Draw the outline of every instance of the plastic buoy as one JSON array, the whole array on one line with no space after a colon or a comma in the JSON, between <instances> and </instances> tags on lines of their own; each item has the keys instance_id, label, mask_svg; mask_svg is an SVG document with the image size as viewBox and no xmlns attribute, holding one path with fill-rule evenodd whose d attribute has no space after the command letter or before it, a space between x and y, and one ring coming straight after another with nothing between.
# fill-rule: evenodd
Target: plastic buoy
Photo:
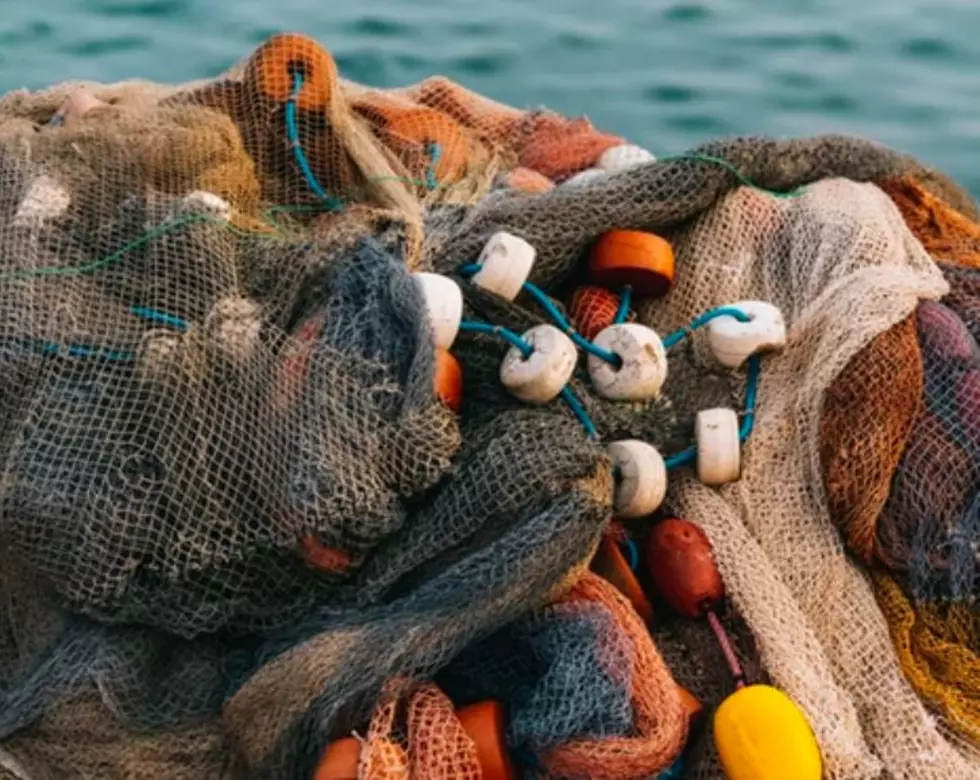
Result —
<instances>
[{"instance_id":1,"label":"plastic buoy","mask_svg":"<svg viewBox=\"0 0 980 780\"><path fill-rule=\"evenodd\" d=\"M606 177L606 172L598 168L590 168L579 172L565 180L561 185L563 187L575 187L589 184Z\"/></svg>"},{"instance_id":2,"label":"plastic buoy","mask_svg":"<svg viewBox=\"0 0 980 780\"><path fill-rule=\"evenodd\" d=\"M714 738L723 770L729 780L819 780L822 776L822 761L819 747L810 725L800 708L786 695L773 687L764 685L751 685L736 691L719 706L714 717Z\"/></svg>"},{"instance_id":3,"label":"plastic buoy","mask_svg":"<svg viewBox=\"0 0 980 780\"><path fill-rule=\"evenodd\" d=\"M438 274L423 272L417 272L412 275L419 287L430 318L434 344L438 348L449 350L455 341L462 318L463 308L462 292L457 283L448 277Z\"/></svg>"},{"instance_id":4,"label":"plastic buoy","mask_svg":"<svg viewBox=\"0 0 980 780\"><path fill-rule=\"evenodd\" d=\"M577 289L572 295L569 306L569 313L570 319L577 332L590 342L604 329L614 324L620 303L619 296L604 288L593 286L585 286Z\"/></svg>"},{"instance_id":5,"label":"plastic buoy","mask_svg":"<svg viewBox=\"0 0 980 780\"><path fill-rule=\"evenodd\" d=\"M492 236L483 249L477 261L483 268L472 277L473 283L483 289L496 294L509 301L513 301L518 295L529 276L536 257L536 251L532 245L523 239L506 232L501 231Z\"/></svg>"},{"instance_id":6,"label":"plastic buoy","mask_svg":"<svg viewBox=\"0 0 980 780\"><path fill-rule=\"evenodd\" d=\"M467 735L475 744L483 780L516 780L517 775L506 746L506 723L504 709L499 701L487 700L459 709L455 714ZM362 743L355 738L345 738L329 744L321 757L312 780L358 780L358 773ZM391 747L401 754L402 750L392 743Z\"/></svg>"},{"instance_id":7,"label":"plastic buoy","mask_svg":"<svg viewBox=\"0 0 980 780\"><path fill-rule=\"evenodd\" d=\"M672 609L680 614L690 618L701 617L714 609L723 600L725 593L723 581L715 563L712 547L703 530L695 524L679 518L668 518L654 526L649 537L646 550L646 562L654 587Z\"/></svg>"},{"instance_id":8,"label":"plastic buoy","mask_svg":"<svg viewBox=\"0 0 980 780\"><path fill-rule=\"evenodd\" d=\"M688 718L689 722L689 729L693 730L697 725L704 713L704 709L702 703L692 693L682 686L678 686L684 711Z\"/></svg>"},{"instance_id":9,"label":"plastic buoy","mask_svg":"<svg viewBox=\"0 0 980 780\"><path fill-rule=\"evenodd\" d=\"M551 179L529 168L523 167L517 167L504 176L504 183L507 188L530 194L540 194L551 191L555 186Z\"/></svg>"},{"instance_id":10,"label":"plastic buoy","mask_svg":"<svg viewBox=\"0 0 980 780\"><path fill-rule=\"evenodd\" d=\"M180 211L184 213L192 213L204 215L227 222L231 216L231 207L228 201L213 193L201 190L197 190L187 194L180 200Z\"/></svg>"},{"instance_id":11,"label":"plastic buoy","mask_svg":"<svg viewBox=\"0 0 980 780\"><path fill-rule=\"evenodd\" d=\"M589 374L597 392L605 398L622 401L635 401L651 399L658 395L667 377L667 358L663 343L656 332L642 325L631 323L611 325L594 338L595 345L616 355L620 360L620 365L613 365L599 356L590 354L587 362Z\"/></svg>"},{"instance_id":12,"label":"plastic buoy","mask_svg":"<svg viewBox=\"0 0 980 780\"><path fill-rule=\"evenodd\" d=\"M294 90L295 75L299 74L302 78L302 84L296 99L297 108L310 111L323 111L329 102L338 78L337 67L331 55L314 39L295 33L283 33L271 36L255 51L245 66L244 81L260 94L274 101L282 103L288 101Z\"/></svg>"},{"instance_id":13,"label":"plastic buoy","mask_svg":"<svg viewBox=\"0 0 980 780\"><path fill-rule=\"evenodd\" d=\"M434 386L436 397L448 408L456 413L460 412L463 386L463 376L462 369L457 359L448 351L444 349L437 349L435 355Z\"/></svg>"},{"instance_id":14,"label":"plastic buoy","mask_svg":"<svg viewBox=\"0 0 980 780\"><path fill-rule=\"evenodd\" d=\"M54 127L60 126L69 128L78 124L91 110L108 107L109 103L96 97L86 87L80 87L72 92L47 123L47 126Z\"/></svg>"},{"instance_id":15,"label":"plastic buoy","mask_svg":"<svg viewBox=\"0 0 980 780\"><path fill-rule=\"evenodd\" d=\"M532 347L533 351L526 359L517 347L512 347L506 354L500 368L501 381L511 394L522 401L539 404L548 403L558 396L573 374L578 355L574 344L568 336L554 326L545 324L532 328L523 335L523 339Z\"/></svg>"},{"instance_id":16,"label":"plastic buoy","mask_svg":"<svg viewBox=\"0 0 980 780\"><path fill-rule=\"evenodd\" d=\"M617 291L629 285L637 296L644 297L662 297L668 293L673 283L675 271L675 260L673 250L667 241L657 235L639 231L615 230L603 234L596 243L592 251L588 269L593 282L612 290Z\"/></svg>"},{"instance_id":17,"label":"plastic buoy","mask_svg":"<svg viewBox=\"0 0 980 780\"><path fill-rule=\"evenodd\" d=\"M739 322L735 317L723 316L711 320L707 325L709 346L716 360L722 365L729 368L737 368L754 354L783 348L787 340L787 328L782 314L778 308L766 302L756 301L744 301L729 305L733 308L740 309L750 318L750 322Z\"/></svg>"},{"instance_id":18,"label":"plastic buoy","mask_svg":"<svg viewBox=\"0 0 980 780\"><path fill-rule=\"evenodd\" d=\"M631 603L645 623L652 624L654 617L654 609L615 540L607 535L601 541L591 564L591 569L621 592Z\"/></svg>"},{"instance_id":19,"label":"plastic buoy","mask_svg":"<svg viewBox=\"0 0 980 780\"><path fill-rule=\"evenodd\" d=\"M455 713L466 733L475 743L483 780L516 780L517 775L506 746L506 725L504 709L500 702L491 700L477 703L460 709Z\"/></svg>"},{"instance_id":20,"label":"plastic buoy","mask_svg":"<svg viewBox=\"0 0 980 780\"><path fill-rule=\"evenodd\" d=\"M630 144L624 144L607 149L599 158L597 162L597 167L609 173L616 173L656 161L655 156L643 147Z\"/></svg>"},{"instance_id":21,"label":"plastic buoy","mask_svg":"<svg viewBox=\"0 0 980 780\"><path fill-rule=\"evenodd\" d=\"M360 755L362 747L360 741L353 737L349 737L330 743L323 754L317 766L313 780L358 780L358 772Z\"/></svg>"},{"instance_id":22,"label":"plastic buoy","mask_svg":"<svg viewBox=\"0 0 980 780\"><path fill-rule=\"evenodd\" d=\"M607 447L615 468L619 474L615 490L614 509L617 516L625 518L643 517L652 514L663 502L666 496L668 484L668 478L665 461L655 447L645 442L637 440L625 440L612 443Z\"/></svg>"},{"instance_id":23,"label":"plastic buoy","mask_svg":"<svg viewBox=\"0 0 980 780\"><path fill-rule=\"evenodd\" d=\"M326 545L321 542L313 535L304 535L299 542L301 556L308 565L322 572L331 574L344 573L350 568L352 561L349 555L341 550Z\"/></svg>"},{"instance_id":24,"label":"plastic buoy","mask_svg":"<svg viewBox=\"0 0 980 780\"><path fill-rule=\"evenodd\" d=\"M381 140L400 156L414 176L422 176L431 169L437 183L455 182L465 174L469 162L471 150L470 140L462 126L449 116L439 111L424 107L404 109L393 115L380 132Z\"/></svg>"},{"instance_id":25,"label":"plastic buoy","mask_svg":"<svg viewBox=\"0 0 980 780\"><path fill-rule=\"evenodd\" d=\"M71 194L57 180L47 174L42 174L33 180L29 186L13 217L12 223L19 227L39 225L44 221L58 218L66 212L72 203Z\"/></svg>"},{"instance_id":26,"label":"plastic buoy","mask_svg":"<svg viewBox=\"0 0 980 780\"><path fill-rule=\"evenodd\" d=\"M715 408L697 412L695 430L697 446L697 472L699 480L706 485L718 486L738 480L741 473L741 444L739 434L739 423L737 413L731 408Z\"/></svg>"}]
</instances>

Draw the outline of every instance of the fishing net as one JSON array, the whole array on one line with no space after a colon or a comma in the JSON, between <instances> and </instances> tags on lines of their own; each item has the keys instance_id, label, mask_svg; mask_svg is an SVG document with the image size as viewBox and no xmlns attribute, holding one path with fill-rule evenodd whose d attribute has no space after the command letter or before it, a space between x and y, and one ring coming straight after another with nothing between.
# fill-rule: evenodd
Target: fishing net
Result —
<instances>
[{"instance_id":1,"label":"fishing net","mask_svg":"<svg viewBox=\"0 0 980 780\"><path fill-rule=\"evenodd\" d=\"M673 766L688 733L675 684L690 688L710 709L733 690L705 625L659 617L652 637L624 598L586 569L613 513L614 473L602 442L639 437L671 455L692 444L694 413L709 406L745 406L746 371L721 371L698 330L670 351L670 377L659 400L620 404L600 398L583 370L568 385L574 404L522 405L501 386L502 327L521 334L550 316L527 294L509 303L472 285L461 271L501 229L524 238L538 251L531 277L563 312L585 280L583 255L609 229L651 229L671 241L677 259L676 287L663 301L637 301L630 318L668 334L711 308L750 298L775 303L789 323L788 348L765 358L740 482L708 489L685 467L672 472L667 506L707 531L731 601L725 617L751 675L784 689L808 715L830 778L979 778L971 668L958 647L977 653L964 536L976 540L970 443L948 432L970 433L969 390L970 364L944 365L949 329L976 322L968 270L936 265L972 245L969 199L953 183L905 156L857 138L731 139L616 174L570 181L622 140L578 119L498 105L442 78L383 92L341 80L328 53L302 36L276 36L219 79L184 85L74 83L0 98L0 456L0 777L310 780L328 744L358 734L360 777L480 777L458 708L489 697L505 705L507 742L522 776L642 778ZM460 415L440 401L432 327L412 271L452 275L465 292L464 316L499 329L460 332L452 351L464 370ZM686 777L723 776L703 729L685 758ZM921 502L941 502L957 547L928 535ZM936 236L954 222L964 235L942 249ZM890 566L890 580L865 576L868 565ZM958 203L959 215L935 222L942 204ZM947 451L968 455L962 471L946 464Z\"/></svg>"},{"instance_id":2,"label":"fishing net","mask_svg":"<svg viewBox=\"0 0 980 780\"><path fill-rule=\"evenodd\" d=\"M976 601L980 586L977 552L978 520L976 498L980 484L977 462L980 406L969 389L975 384L980 357L976 339L980 332L980 283L975 256L980 228L971 220L922 188L916 180L907 178L880 183L897 204L910 228L939 263L950 289L941 302L925 301L898 326L880 335L839 377L825 409L823 436L824 460L841 478L826 477L834 516L852 549L866 562L882 569L875 573L875 588L893 636L903 670L922 697L944 714L955 729L976 743L980 732L978 701ZM874 463L880 470L876 490L859 497L845 476L849 458ZM889 367L892 380L876 399L863 391L873 380L871 366ZM834 433L867 420L876 434L861 441Z\"/></svg>"}]
</instances>

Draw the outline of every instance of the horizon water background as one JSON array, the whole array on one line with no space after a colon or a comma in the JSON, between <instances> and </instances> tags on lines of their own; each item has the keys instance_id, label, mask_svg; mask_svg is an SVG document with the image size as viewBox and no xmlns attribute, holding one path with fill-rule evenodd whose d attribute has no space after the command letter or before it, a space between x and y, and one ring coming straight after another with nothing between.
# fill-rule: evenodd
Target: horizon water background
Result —
<instances>
[{"instance_id":1,"label":"horizon water background","mask_svg":"<svg viewBox=\"0 0 980 780\"><path fill-rule=\"evenodd\" d=\"M863 136L913 154L949 174L980 197L980 45L980 0L539 0L357 0L345 3L297 0L0 0L0 90L35 88L70 79L117 80L138 77L174 82L216 75L244 57L270 33L291 29L314 36L333 52L345 76L381 87L400 85L441 73L496 99L523 107L546 106L570 115L586 115L601 128L624 135L659 155L676 154L713 138L735 135L807 136L833 131Z\"/></svg>"}]
</instances>

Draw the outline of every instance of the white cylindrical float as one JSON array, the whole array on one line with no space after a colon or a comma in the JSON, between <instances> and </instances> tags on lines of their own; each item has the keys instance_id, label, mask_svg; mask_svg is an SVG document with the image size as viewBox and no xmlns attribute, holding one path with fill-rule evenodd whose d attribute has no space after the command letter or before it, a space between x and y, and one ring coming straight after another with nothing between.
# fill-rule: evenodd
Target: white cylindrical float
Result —
<instances>
[{"instance_id":1,"label":"white cylindrical float","mask_svg":"<svg viewBox=\"0 0 980 780\"><path fill-rule=\"evenodd\" d=\"M614 509L616 516L624 518L635 518L647 516L657 510L666 498L668 479L665 461L654 446L639 440L624 440L611 443L608 447L608 451L619 474L615 490Z\"/></svg>"},{"instance_id":2,"label":"white cylindrical float","mask_svg":"<svg viewBox=\"0 0 980 780\"><path fill-rule=\"evenodd\" d=\"M655 156L643 147L630 144L624 144L607 149L599 158L596 166L607 173L614 174L656 161Z\"/></svg>"},{"instance_id":3,"label":"white cylindrical float","mask_svg":"<svg viewBox=\"0 0 980 780\"><path fill-rule=\"evenodd\" d=\"M526 359L518 347L512 347L506 354L500 368L500 380L512 395L527 403L542 404L550 402L558 396L573 374L578 355L574 344L568 336L554 326L545 324L534 327L523 334L523 338L532 348L532 352Z\"/></svg>"},{"instance_id":4,"label":"white cylindrical float","mask_svg":"<svg viewBox=\"0 0 980 780\"><path fill-rule=\"evenodd\" d=\"M707 325L709 346L716 360L723 366L733 369L739 367L751 356L761 352L780 349L785 346L787 339L787 328L781 311L770 303L759 301L743 301L727 305L742 311L750 318L748 322L740 322L735 317L723 316L711 320Z\"/></svg>"},{"instance_id":5,"label":"white cylindrical float","mask_svg":"<svg viewBox=\"0 0 980 780\"><path fill-rule=\"evenodd\" d=\"M523 239L503 231L493 235L484 248L478 260L481 270L472 277L473 283L480 288L496 294L509 301L515 300L529 276L536 257L536 251L532 245Z\"/></svg>"},{"instance_id":6,"label":"white cylindrical float","mask_svg":"<svg viewBox=\"0 0 980 780\"><path fill-rule=\"evenodd\" d=\"M623 323L607 327L597 335L593 342L597 346L617 356L622 363L617 367L592 353L588 358L588 370L594 386L599 394L608 399L623 401L639 401L657 397L667 377L667 357L662 341L656 332L645 326L634 323Z\"/></svg>"},{"instance_id":7,"label":"white cylindrical float","mask_svg":"<svg viewBox=\"0 0 980 780\"><path fill-rule=\"evenodd\" d=\"M461 289L455 281L443 275L418 271L412 275L420 289L429 316L435 347L447 350L451 348L457 336L463 313L463 298Z\"/></svg>"},{"instance_id":8,"label":"white cylindrical float","mask_svg":"<svg viewBox=\"0 0 980 780\"><path fill-rule=\"evenodd\" d=\"M715 408L699 411L696 418L697 472L699 480L706 485L718 486L739 480L741 472L741 444L739 434L739 421L736 412L729 408Z\"/></svg>"}]
</instances>

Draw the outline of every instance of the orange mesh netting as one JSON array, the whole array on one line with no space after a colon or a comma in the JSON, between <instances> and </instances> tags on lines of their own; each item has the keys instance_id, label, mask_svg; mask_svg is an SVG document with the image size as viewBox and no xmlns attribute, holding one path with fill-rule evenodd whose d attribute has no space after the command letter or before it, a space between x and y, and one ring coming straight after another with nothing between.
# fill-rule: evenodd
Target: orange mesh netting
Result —
<instances>
[{"instance_id":1,"label":"orange mesh netting","mask_svg":"<svg viewBox=\"0 0 980 780\"><path fill-rule=\"evenodd\" d=\"M541 759L544 765L555 778L607 780L630 777L646 777L669 767L684 745L688 724L677 684L654 645L646 627L627 599L610 584L595 574L587 573L567 597L559 602L560 607L573 608L578 603L596 603L612 614L616 626L629 646L625 648L633 664L624 667L622 651L614 640L600 648L601 661L607 674L622 678L622 684L629 685L636 736L578 740L564 744L547 752Z\"/></svg>"}]
</instances>

